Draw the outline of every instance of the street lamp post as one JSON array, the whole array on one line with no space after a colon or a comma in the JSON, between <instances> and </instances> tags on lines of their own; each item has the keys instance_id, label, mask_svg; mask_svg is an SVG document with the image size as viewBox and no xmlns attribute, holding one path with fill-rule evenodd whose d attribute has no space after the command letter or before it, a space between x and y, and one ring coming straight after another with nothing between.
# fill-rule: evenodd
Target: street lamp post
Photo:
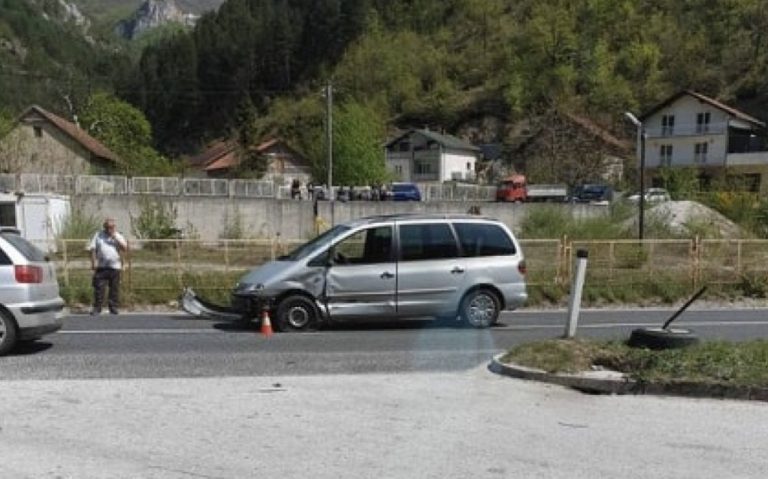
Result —
<instances>
[{"instance_id":1,"label":"street lamp post","mask_svg":"<svg viewBox=\"0 0 768 479\"><path fill-rule=\"evenodd\" d=\"M644 220L645 198L645 184L644 180L645 166L645 140L646 133L642 122L630 112L625 112L625 117L629 119L637 128L637 135L640 175L639 214L639 224L638 239L642 242L644 235Z\"/></svg>"}]
</instances>

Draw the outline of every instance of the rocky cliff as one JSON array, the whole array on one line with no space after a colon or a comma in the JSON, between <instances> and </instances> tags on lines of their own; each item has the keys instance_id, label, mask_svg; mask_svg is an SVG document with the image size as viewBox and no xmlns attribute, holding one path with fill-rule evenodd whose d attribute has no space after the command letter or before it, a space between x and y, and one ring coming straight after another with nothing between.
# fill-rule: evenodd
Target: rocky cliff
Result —
<instances>
[{"instance_id":1,"label":"rocky cliff","mask_svg":"<svg viewBox=\"0 0 768 479\"><path fill-rule=\"evenodd\" d=\"M183 12L175 2L174 0L145 0L131 18L120 22L116 28L116 33L121 36L128 39L136 38L148 30L171 23L175 23L187 26L193 26L198 17L197 15Z\"/></svg>"}]
</instances>

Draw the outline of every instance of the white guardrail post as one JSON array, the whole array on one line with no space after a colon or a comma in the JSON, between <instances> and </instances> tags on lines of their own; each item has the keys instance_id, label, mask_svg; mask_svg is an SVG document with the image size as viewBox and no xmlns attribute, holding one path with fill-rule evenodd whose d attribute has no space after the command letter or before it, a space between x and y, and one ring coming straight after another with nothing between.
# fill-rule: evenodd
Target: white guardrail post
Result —
<instances>
[{"instance_id":1,"label":"white guardrail post","mask_svg":"<svg viewBox=\"0 0 768 479\"><path fill-rule=\"evenodd\" d=\"M578 249L576 256L577 256L575 272L570 293L568 315L565 333L565 338L572 338L575 336L578 323L582 293L584 284L587 264L588 251L584 249Z\"/></svg>"}]
</instances>

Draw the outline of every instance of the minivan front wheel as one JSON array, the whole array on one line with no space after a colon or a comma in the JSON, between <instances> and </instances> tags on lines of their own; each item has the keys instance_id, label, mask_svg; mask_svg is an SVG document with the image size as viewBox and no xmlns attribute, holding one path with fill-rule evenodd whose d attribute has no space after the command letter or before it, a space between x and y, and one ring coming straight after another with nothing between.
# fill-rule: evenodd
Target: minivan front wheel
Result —
<instances>
[{"instance_id":1,"label":"minivan front wheel","mask_svg":"<svg viewBox=\"0 0 768 479\"><path fill-rule=\"evenodd\" d=\"M15 322L13 320L6 311L0 311L0 356L6 354L13 349L17 341L17 334Z\"/></svg>"},{"instance_id":2,"label":"minivan front wheel","mask_svg":"<svg viewBox=\"0 0 768 479\"><path fill-rule=\"evenodd\" d=\"M275 326L280 331L306 331L315 329L317 322L317 310L312 300L304 296L298 295L294 295L286 298L279 303L276 313Z\"/></svg>"},{"instance_id":3,"label":"minivan front wheel","mask_svg":"<svg viewBox=\"0 0 768 479\"><path fill-rule=\"evenodd\" d=\"M462 319L469 325L476 328L487 328L497 322L500 312L500 302L496 294L487 289L477 289L467 294L461 304L460 314Z\"/></svg>"}]
</instances>

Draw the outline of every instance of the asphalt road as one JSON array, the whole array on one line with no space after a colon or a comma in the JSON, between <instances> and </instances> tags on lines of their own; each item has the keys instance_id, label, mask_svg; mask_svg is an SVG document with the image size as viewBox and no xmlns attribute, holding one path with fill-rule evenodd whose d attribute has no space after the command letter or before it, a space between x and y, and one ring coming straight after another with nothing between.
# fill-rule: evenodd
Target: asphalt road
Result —
<instances>
[{"instance_id":1,"label":"asphalt road","mask_svg":"<svg viewBox=\"0 0 768 479\"><path fill-rule=\"evenodd\" d=\"M64 330L0 360L0 444L2 477L17 479L145 479L337 478L536 478L590 479L598 477L649 478L763 478L768 467L763 445L768 429L768 411L764 403L666 397L585 395L565 388L492 374L485 368L491 355L523 341L561 336L565 312L518 312L504 316L502 326L480 331L417 323L337 328L309 334L277 334L267 339L254 330L235 329L229 324L172 315L137 315L67 318ZM767 310L698 311L681 318L705 337L739 340L768 336ZM670 314L667 310L585 312L579 335L622 338L635 326L660 323Z\"/></svg>"},{"instance_id":2,"label":"asphalt road","mask_svg":"<svg viewBox=\"0 0 768 479\"><path fill-rule=\"evenodd\" d=\"M461 371L486 364L492 355L524 342L561 336L564 329L565 311L518 311L504 314L500 325L487 330L477 330L436 324L422 321L338 326L312 333L276 334L268 338L260 335L257 326L244 329L231 323L194 318L179 314L132 314L117 316L103 315L97 318L75 314L65 320L65 326L60 332L20 348L14 355L0 359L0 379L125 378L256 376L324 374ZM676 326L692 328L705 339L743 340L768 337L768 309L720 309L688 311L675 322ZM669 309L586 310L580 317L578 336L625 339L635 327L662 324L673 311Z\"/></svg>"}]
</instances>

